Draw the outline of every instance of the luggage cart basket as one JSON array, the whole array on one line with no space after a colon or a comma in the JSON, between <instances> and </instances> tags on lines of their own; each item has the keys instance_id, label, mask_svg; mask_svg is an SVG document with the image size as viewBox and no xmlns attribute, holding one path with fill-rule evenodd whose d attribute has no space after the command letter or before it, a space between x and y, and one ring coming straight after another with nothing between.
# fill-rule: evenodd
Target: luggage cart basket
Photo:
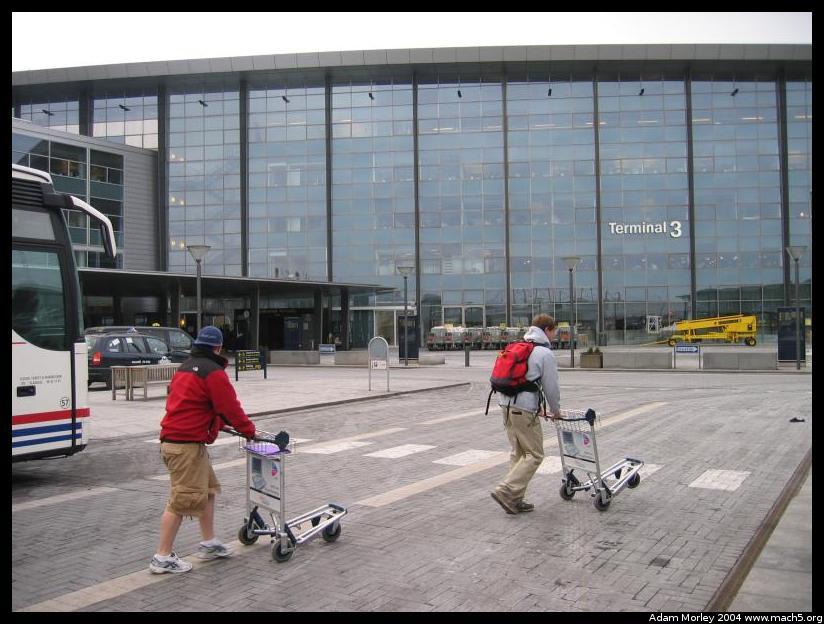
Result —
<instances>
[{"instance_id":1,"label":"luggage cart basket","mask_svg":"<svg viewBox=\"0 0 824 624\"><path fill-rule=\"evenodd\" d=\"M602 470L598 454L595 431L596 413L591 409L586 410L562 409L560 419L551 419L555 426L562 463L563 473L560 495L563 500L571 500L577 491L588 491L592 488L593 504L600 511L606 511L614 497L627 487L634 488L640 484L639 470L645 463L641 460L628 457L617 462L605 470ZM585 473L589 479L582 483L573 473L576 468Z\"/></svg>"},{"instance_id":2,"label":"luggage cart basket","mask_svg":"<svg viewBox=\"0 0 824 624\"><path fill-rule=\"evenodd\" d=\"M294 443L289 443L288 434L281 432L276 434L258 430L252 442L232 428L223 428L224 432L238 436L239 447L246 455L246 515L238 534L239 541L245 545L254 544L262 534L271 537L273 559L278 562L289 561L297 546L321 535L326 542L335 542L341 534L340 518L347 514L347 508L331 502L286 521L286 459L295 452ZM265 521L259 510L266 510L272 519L271 524Z\"/></svg>"}]
</instances>

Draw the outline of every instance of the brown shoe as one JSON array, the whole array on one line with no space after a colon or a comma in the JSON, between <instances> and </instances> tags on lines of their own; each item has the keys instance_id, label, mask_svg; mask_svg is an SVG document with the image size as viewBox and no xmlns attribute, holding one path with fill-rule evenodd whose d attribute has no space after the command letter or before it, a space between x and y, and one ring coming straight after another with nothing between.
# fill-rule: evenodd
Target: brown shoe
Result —
<instances>
[{"instance_id":1,"label":"brown shoe","mask_svg":"<svg viewBox=\"0 0 824 624\"><path fill-rule=\"evenodd\" d=\"M535 507L534 504L522 500L517 503L516 508L518 512L522 513L529 512L533 511Z\"/></svg>"},{"instance_id":2,"label":"brown shoe","mask_svg":"<svg viewBox=\"0 0 824 624\"><path fill-rule=\"evenodd\" d=\"M509 514L517 514L518 512L515 506L498 493L493 491L490 496Z\"/></svg>"}]
</instances>

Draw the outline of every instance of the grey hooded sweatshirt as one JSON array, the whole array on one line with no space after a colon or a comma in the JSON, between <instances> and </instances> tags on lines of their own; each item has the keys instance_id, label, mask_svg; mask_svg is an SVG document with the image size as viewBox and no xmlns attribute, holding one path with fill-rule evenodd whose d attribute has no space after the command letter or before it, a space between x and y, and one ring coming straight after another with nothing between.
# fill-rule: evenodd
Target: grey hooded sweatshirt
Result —
<instances>
[{"instance_id":1,"label":"grey hooded sweatshirt","mask_svg":"<svg viewBox=\"0 0 824 624\"><path fill-rule=\"evenodd\" d=\"M530 326L524 336L524 340L546 345L546 348L536 346L529 357L526 379L530 381L539 380L546 396L548 412L557 412L560 408L560 391L557 364L554 354L550 348L549 341L544 331L535 326ZM534 412L538 409L538 392L522 391L514 398L499 393L498 403L502 406L512 405Z\"/></svg>"}]
</instances>

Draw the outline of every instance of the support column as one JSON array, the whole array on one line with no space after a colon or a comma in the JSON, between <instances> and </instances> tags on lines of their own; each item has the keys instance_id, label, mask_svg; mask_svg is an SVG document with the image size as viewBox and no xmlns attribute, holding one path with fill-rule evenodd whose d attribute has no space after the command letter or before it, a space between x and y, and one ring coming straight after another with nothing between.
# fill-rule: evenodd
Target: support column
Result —
<instances>
[{"instance_id":1,"label":"support column","mask_svg":"<svg viewBox=\"0 0 824 624\"><path fill-rule=\"evenodd\" d=\"M250 338L249 347L252 349L256 349L260 347L259 340L259 327L260 305L260 286L256 284L250 296L250 311L249 328Z\"/></svg>"},{"instance_id":2,"label":"support column","mask_svg":"<svg viewBox=\"0 0 824 624\"><path fill-rule=\"evenodd\" d=\"M695 319L697 314L696 294L697 290L695 233L696 229L695 216L694 156L694 151L691 92L691 71L687 70L685 77L685 107L687 142L687 166L688 188L688 207L690 250L690 319Z\"/></svg>"},{"instance_id":3,"label":"support column","mask_svg":"<svg viewBox=\"0 0 824 624\"><path fill-rule=\"evenodd\" d=\"M240 140L240 202L241 224L241 275L249 278L249 212L248 189L248 162L249 152L248 129L248 84L246 80L241 80L239 92L239 118ZM254 341L253 345L258 344Z\"/></svg>"},{"instance_id":4,"label":"support column","mask_svg":"<svg viewBox=\"0 0 824 624\"><path fill-rule=\"evenodd\" d=\"M349 350L350 343L349 310L349 289L344 287L340 289L341 325L341 350Z\"/></svg>"},{"instance_id":5,"label":"support column","mask_svg":"<svg viewBox=\"0 0 824 624\"><path fill-rule=\"evenodd\" d=\"M503 76L501 84L502 106L503 156L504 170L504 206L505 248L506 305L506 322L507 326L512 326L512 293L511 270L510 227L509 177L508 130L507 105L507 77Z\"/></svg>"},{"instance_id":6,"label":"support column","mask_svg":"<svg viewBox=\"0 0 824 624\"><path fill-rule=\"evenodd\" d=\"M182 295L180 282L176 281L173 285L171 285L169 290L170 304L170 317L168 326L179 327L180 315L180 300Z\"/></svg>"},{"instance_id":7,"label":"support column","mask_svg":"<svg viewBox=\"0 0 824 624\"><path fill-rule=\"evenodd\" d=\"M323 295L321 290L318 290L313 293L314 304L313 323L313 332L312 332L315 348L317 348L320 343L325 342L324 338L323 323L324 319L323 308Z\"/></svg>"},{"instance_id":8,"label":"support column","mask_svg":"<svg viewBox=\"0 0 824 624\"><path fill-rule=\"evenodd\" d=\"M125 323L123 316L122 307L122 297L119 295L113 295L112 299L113 301L113 309L114 325L124 325Z\"/></svg>"},{"instance_id":9,"label":"support column","mask_svg":"<svg viewBox=\"0 0 824 624\"><path fill-rule=\"evenodd\" d=\"M780 70L776 83L777 113L780 178L781 221L782 249L786 249L791 244L789 216L790 216L789 205L788 156L788 146L786 98L786 78L783 70ZM786 253L782 253L783 278L784 282L784 305L789 307L791 300L790 295L792 283L790 262L788 262Z\"/></svg>"},{"instance_id":10,"label":"support column","mask_svg":"<svg viewBox=\"0 0 824 624\"><path fill-rule=\"evenodd\" d=\"M603 252L602 229L601 196L600 135L598 96L598 75L597 70L593 74L593 97L594 155L595 175L596 183L595 188L596 198L596 236L597 288L598 292L597 301L596 339L594 344L601 345L604 332L605 320L603 294L603 267L602 256Z\"/></svg>"}]
</instances>

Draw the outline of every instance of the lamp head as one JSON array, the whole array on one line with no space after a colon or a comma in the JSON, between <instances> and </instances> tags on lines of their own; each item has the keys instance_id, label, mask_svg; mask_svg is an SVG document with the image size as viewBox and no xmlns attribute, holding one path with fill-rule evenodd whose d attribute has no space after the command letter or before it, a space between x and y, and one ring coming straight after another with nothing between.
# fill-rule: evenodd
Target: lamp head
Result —
<instances>
[{"instance_id":1,"label":"lamp head","mask_svg":"<svg viewBox=\"0 0 824 624\"><path fill-rule=\"evenodd\" d=\"M208 245L188 245L187 248L193 258L196 262L200 262L207 254L212 247Z\"/></svg>"},{"instance_id":2,"label":"lamp head","mask_svg":"<svg viewBox=\"0 0 824 624\"><path fill-rule=\"evenodd\" d=\"M803 246L787 246L785 249L788 254L793 260L798 261L805 251L807 247L802 245Z\"/></svg>"},{"instance_id":3,"label":"lamp head","mask_svg":"<svg viewBox=\"0 0 824 624\"><path fill-rule=\"evenodd\" d=\"M569 256L563 258L566 268L571 271L574 269L581 260L581 258L576 256Z\"/></svg>"}]
</instances>

